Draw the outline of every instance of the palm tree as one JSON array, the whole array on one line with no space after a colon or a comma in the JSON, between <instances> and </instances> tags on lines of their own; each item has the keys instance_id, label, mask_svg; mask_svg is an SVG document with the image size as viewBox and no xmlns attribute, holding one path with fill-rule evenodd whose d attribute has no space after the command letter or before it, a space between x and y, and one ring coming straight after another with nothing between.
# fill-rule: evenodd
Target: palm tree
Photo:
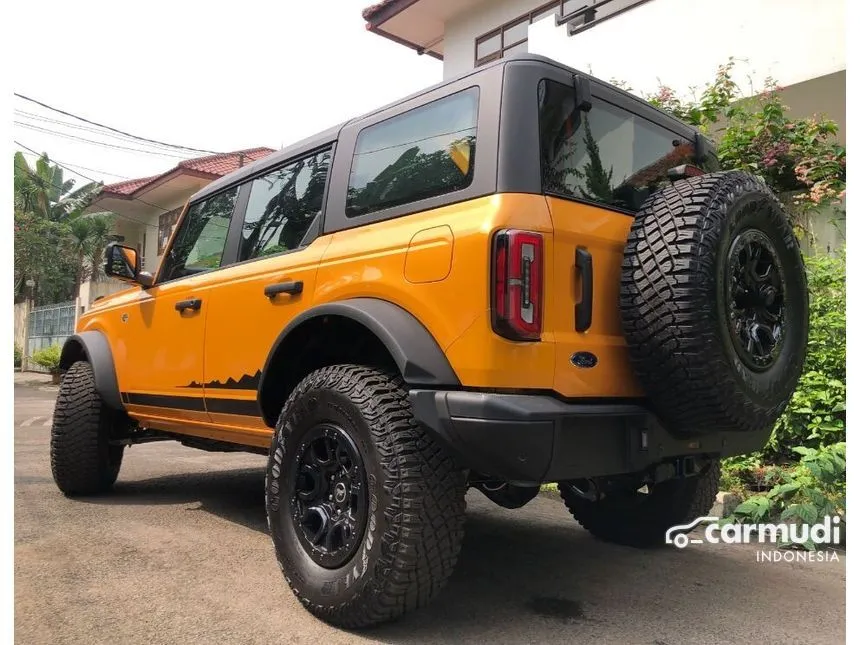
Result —
<instances>
[{"instance_id":1,"label":"palm tree","mask_svg":"<svg viewBox=\"0 0 860 645\"><path fill-rule=\"evenodd\" d=\"M100 275L104 250L110 238L110 232L113 224L112 217L108 216L90 215L92 216L78 216L68 221L68 229L72 252L77 259L76 293L84 281L96 278Z\"/></svg>"},{"instance_id":2,"label":"palm tree","mask_svg":"<svg viewBox=\"0 0 860 645\"><path fill-rule=\"evenodd\" d=\"M59 166L51 163L45 152L36 162L32 169L22 153L16 152L14 158L14 191L15 207L23 212L29 212L53 221L64 221L79 216L101 189L102 183L91 182L74 191L75 179L63 180L63 169Z\"/></svg>"},{"instance_id":3,"label":"palm tree","mask_svg":"<svg viewBox=\"0 0 860 645\"><path fill-rule=\"evenodd\" d=\"M84 211L101 189L102 183L91 182L76 190L74 179L64 180L62 167L52 164L47 154L42 153L32 168L23 155L19 152L14 154L15 262L15 297L22 296L25 278L36 279L39 294L47 298L69 299L74 297L82 283L99 268L112 225L112 217L84 215ZM76 290L71 291L72 281Z\"/></svg>"}]
</instances>

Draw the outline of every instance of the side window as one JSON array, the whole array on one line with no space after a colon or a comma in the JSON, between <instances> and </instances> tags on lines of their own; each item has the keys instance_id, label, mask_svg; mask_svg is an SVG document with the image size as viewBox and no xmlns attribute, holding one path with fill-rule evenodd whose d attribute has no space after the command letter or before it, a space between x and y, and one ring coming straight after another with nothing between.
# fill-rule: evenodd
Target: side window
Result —
<instances>
[{"instance_id":1,"label":"side window","mask_svg":"<svg viewBox=\"0 0 860 645\"><path fill-rule=\"evenodd\" d=\"M478 88L471 88L436 101L366 128L359 133L353 158L346 201L346 216L351 217L459 190L469 186L473 176L477 126Z\"/></svg>"},{"instance_id":2,"label":"side window","mask_svg":"<svg viewBox=\"0 0 860 645\"><path fill-rule=\"evenodd\" d=\"M592 109L586 112L576 109L572 88L555 82L542 81L539 93L543 190L562 196L592 201L631 211L638 210L650 194L666 183L668 170L681 164L693 163L694 147L692 142L635 114L596 98L592 99Z\"/></svg>"},{"instance_id":3,"label":"side window","mask_svg":"<svg viewBox=\"0 0 860 645\"><path fill-rule=\"evenodd\" d=\"M190 206L177 231L172 247L164 259L164 266L161 273L161 281L172 280L204 272L220 266L232 214L238 192L238 186Z\"/></svg>"},{"instance_id":4,"label":"side window","mask_svg":"<svg viewBox=\"0 0 860 645\"><path fill-rule=\"evenodd\" d=\"M252 184L242 232L239 261L270 255L298 248L309 229L321 213L323 196L331 158L331 150L326 150L287 165L254 180Z\"/></svg>"}]
</instances>

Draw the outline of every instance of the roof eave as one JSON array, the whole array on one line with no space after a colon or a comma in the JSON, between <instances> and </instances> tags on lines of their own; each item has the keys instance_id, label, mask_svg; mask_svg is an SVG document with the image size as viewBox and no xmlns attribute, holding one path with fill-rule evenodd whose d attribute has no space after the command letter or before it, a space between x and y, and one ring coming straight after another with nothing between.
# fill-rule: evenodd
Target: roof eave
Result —
<instances>
[{"instance_id":1,"label":"roof eave","mask_svg":"<svg viewBox=\"0 0 860 645\"><path fill-rule=\"evenodd\" d=\"M414 50L420 55L426 55L438 60L443 60L443 56L431 49L426 49L421 45L412 42L389 33L370 22L365 25L368 31L386 38L396 43Z\"/></svg>"}]
</instances>

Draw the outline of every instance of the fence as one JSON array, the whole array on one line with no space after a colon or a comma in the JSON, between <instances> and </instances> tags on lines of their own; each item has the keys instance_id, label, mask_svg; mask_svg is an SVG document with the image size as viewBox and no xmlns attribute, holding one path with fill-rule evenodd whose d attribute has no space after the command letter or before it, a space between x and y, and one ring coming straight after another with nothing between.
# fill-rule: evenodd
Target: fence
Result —
<instances>
[{"instance_id":1,"label":"fence","mask_svg":"<svg viewBox=\"0 0 860 645\"><path fill-rule=\"evenodd\" d=\"M34 307L29 313L28 320L27 346L25 350L25 355L30 358L34 352L44 347L56 344L62 345L68 337L74 333L75 317L75 302L70 302L38 307ZM31 360L27 362L28 369L45 372L48 371L36 365Z\"/></svg>"}]
</instances>

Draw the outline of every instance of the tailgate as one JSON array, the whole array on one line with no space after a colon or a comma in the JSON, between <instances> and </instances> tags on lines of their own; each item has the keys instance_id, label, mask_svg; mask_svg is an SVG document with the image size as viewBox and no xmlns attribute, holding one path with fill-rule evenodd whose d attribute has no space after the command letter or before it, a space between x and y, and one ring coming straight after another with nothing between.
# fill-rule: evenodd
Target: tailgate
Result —
<instances>
[{"instance_id":1,"label":"tailgate","mask_svg":"<svg viewBox=\"0 0 860 645\"><path fill-rule=\"evenodd\" d=\"M622 256L633 217L621 213L559 198L547 197L553 228L553 290L545 295L545 330L553 333L555 343L554 390L565 397L633 397L643 395L629 364L626 344L622 334L618 304ZM587 266L590 260L591 267L592 298L587 299ZM591 307L591 325L585 326L590 301ZM579 303L581 331L577 331L577 307ZM597 358L592 367L588 353ZM581 257L577 268L577 251ZM582 360L573 361L575 354Z\"/></svg>"}]
</instances>

